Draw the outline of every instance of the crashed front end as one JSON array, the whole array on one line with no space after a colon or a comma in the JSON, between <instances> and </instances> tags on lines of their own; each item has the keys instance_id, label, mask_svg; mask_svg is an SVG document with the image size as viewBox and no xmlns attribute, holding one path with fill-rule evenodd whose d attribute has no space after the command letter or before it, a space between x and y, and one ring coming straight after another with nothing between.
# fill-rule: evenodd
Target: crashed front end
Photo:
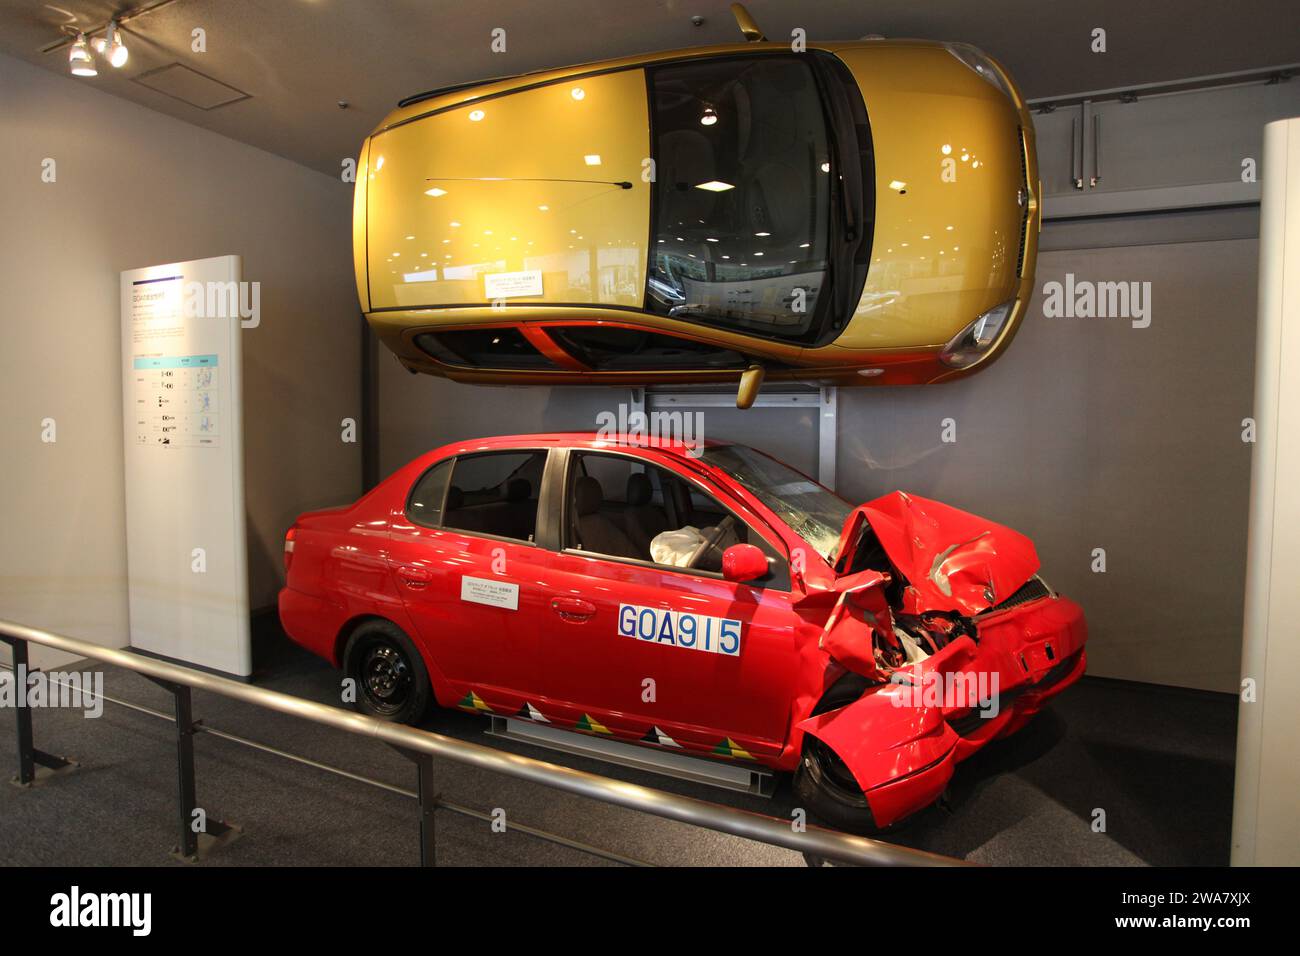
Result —
<instances>
[{"instance_id":1,"label":"crashed front end","mask_svg":"<svg viewBox=\"0 0 1300 956\"><path fill-rule=\"evenodd\" d=\"M896 492L858 508L846 526L840 549L849 563L820 641L821 648L841 668L867 678L868 687L857 700L805 719L798 726L830 748L845 765L863 791L876 826L885 827L934 802L945 789L958 763L992 740L1016 732L1050 698L1077 680L1086 668L1086 624L1081 607L1051 590L1037 575L1038 559L1029 538L940 503Z\"/></svg>"}]
</instances>

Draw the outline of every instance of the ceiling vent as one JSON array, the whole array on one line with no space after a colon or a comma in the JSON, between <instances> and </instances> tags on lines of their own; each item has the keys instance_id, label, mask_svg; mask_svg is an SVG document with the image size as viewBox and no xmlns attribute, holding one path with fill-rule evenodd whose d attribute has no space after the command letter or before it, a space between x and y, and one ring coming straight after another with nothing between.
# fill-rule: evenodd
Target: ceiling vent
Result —
<instances>
[{"instance_id":1,"label":"ceiling vent","mask_svg":"<svg viewBox=\"0 0 1300 956\"><path fill-rule=\"evenodd\" d=\"M133 81L153 90L202 110L210 110L249 98L250 94L223 83L180 63L174 63L136 76Z\"/></svg>"}]
</instances>

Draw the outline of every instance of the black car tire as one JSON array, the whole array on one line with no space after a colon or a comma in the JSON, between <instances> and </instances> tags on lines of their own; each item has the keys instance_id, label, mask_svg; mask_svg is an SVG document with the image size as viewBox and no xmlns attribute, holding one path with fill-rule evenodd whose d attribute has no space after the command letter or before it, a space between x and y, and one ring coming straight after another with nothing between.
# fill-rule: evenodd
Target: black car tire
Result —
<instances>
[{"instance_id":1,"label":"black car tire","mask_svg":"<svg viewBox=\"0 0 1300 956\"><path fill-rule=\"evenodd\" d=\"M392 722L410 724L418 722L428 710L432 697L431 686L427 670L418 649L402 630L389 621L373 620L363 623L350 635L344 655L344 669L346 676L355 682L356 706L362 713Z\"/></svg>"},{"instance_id":2,"label":"black car tire","mask_svg":"<svg viewBox=\"0 0 1300 956\"><path fill-rule=\"evenodd\" d=\"M884 832L876 823L865 795L845 763L829 746L810 734L805 734L800 764L794 775L793 788L796 800L809 814L835 829L862 835L872 835ZM824 713L849 704L860 697L868 683L858 675L850 673L845 675L826 693L813 710L812 715Z\"/></svg>"}]
</instances>

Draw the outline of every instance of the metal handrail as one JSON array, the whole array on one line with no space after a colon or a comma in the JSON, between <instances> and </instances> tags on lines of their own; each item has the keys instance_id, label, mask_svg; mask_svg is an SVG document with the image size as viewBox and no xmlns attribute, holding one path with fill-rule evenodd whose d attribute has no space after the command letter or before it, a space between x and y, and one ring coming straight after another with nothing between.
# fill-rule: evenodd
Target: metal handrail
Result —
<instances>
[{"instance_id":1,"label":"metal handrail","mask_svg":"<svg viewBox=\"0 0 1300 956\"><path fill-rule=\"evenodd\" d=\"M0 619L0 636L38 644L117 666L155 680L203 690L383 742L399 750L441 758L649 814L793 850L815 858L867 866L964 866L966 861L809 825L800 833L787 821L662 791L405 726L118 649L114 649Z\"/></svg>"}]
</instances>

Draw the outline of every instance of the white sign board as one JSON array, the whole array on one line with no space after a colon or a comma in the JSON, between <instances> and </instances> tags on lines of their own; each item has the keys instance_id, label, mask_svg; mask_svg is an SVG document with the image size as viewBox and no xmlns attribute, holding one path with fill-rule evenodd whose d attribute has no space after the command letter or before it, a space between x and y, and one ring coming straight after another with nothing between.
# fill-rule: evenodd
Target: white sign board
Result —
<instances>
[{"instance_id":1,"label":"white sign board","mask_svg":"<svg viewBox=\"0 0 1300 956\"><path fill-rule=\"evenodd\" d=\"M131 647L237 676L251 675L242 439L240 312L241 257L226 256L121 272L121 302L128 582Z\"/></svg>"},{"instance_id":2,"label":"white sign board","mask_svg":"<svg viewBox=\"0 0 1300 956\"><path fill-rule=\"evenodd\" d=\"M490 300L514 297L534 297L543 295L543 272L539 269L515 272L492 273L484 274L485 297Z\"/></svg>"},{"instance_id":3,"label":"white sign board","mask_svg":"<svg viewBox=\"0 0 1300 956\"><path fill-rule=\"evenodd\" d=\"M514 611L518 609L519 586L517 584L467 576L462 576L461 597L462 601L498 607Z\"/></svg>"}]
</instances>

